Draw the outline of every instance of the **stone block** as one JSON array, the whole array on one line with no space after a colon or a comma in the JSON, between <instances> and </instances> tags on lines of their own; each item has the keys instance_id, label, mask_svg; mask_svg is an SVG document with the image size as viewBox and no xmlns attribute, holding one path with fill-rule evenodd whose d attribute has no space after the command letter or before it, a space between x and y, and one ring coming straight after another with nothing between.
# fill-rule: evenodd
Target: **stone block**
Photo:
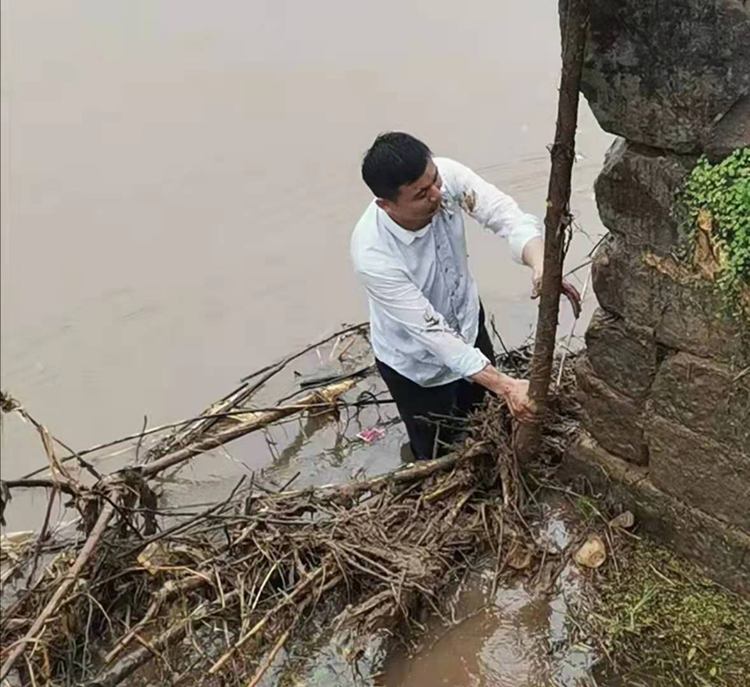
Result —
<instances>
[{"instance_id":1,"label":"stone block","mask_svg":"<svg viewBox=\"0 0 750 687\"><path fill-rule=\"evenodd\" d=\"M659 275L642 261L640 251L630 250L622 236L610 233L603 240L594 253L592 264L592 287L601 307L636 325L652 328L656 323L660 306L657 300Z\"/></svg>"},{"instance_id":2,"label":"stone block","mask_svg":"<svg viewBox=\"0 0 750 687\"><path fill-rule=\"evenodd\" d=\"M750 93L742 98L731 109L717 124L710 139L705 145L705 151L711 162L715 163L723 159L739 148L750 147Z\"/></svg>"},{"instance_id":3,"label":"stone block","mask_svg":"<svg viewBox=\"0 0 750 687\"><path fill-rule=\"evenodd\" d=\"M684 503L680 500L656 487L649 477L649 469L630 464L610 454L588 435L583 432L567 451L558 476L565 481L576 483L581 476L607 501L632 511L636 517L637 528L669 546L679 554L695 562L711 577L739 594L750 595L750 532L726 523Z\"/></svg>"},{"instance_id":4,"label":"stone block","mask_svg":"<svg viewBox=\"0 0 750 687\"><path fill-rule=\"evenodd\" d=\"M651 478L655 486L684 502L709 514L750 531L750 454L732 450L673 421L650 412L645 421L645 433L649 448Z\"/></svg>"},{"instance_id":5,"label":"stone block","mask_svg":"<svg viewBox=\"0 0 750 687\"><path fill-rule=\"evenodd\" d=\"M586 355L577 360L576 373L580 394L583 426L610 452L630 462L641 465L648 463L647 445L643 433L641 412L643 408L643 402L634 400L616 392L603 381L597 377Z\"/></svg>"},{"instance_id":6,"label":"stone block","mask_svg":"<svg viewBox=\"0 0 750 687\"><path fill-rule=\"evenodd\" d=\"M618 235L608 234L594 254L592 266L592 286L602 308L623 318L632 324L653 329L656 342L661 345L745 367L750 365L750 337L746 327L724 313L724 303L714 284L698 277L670 258L663 258L648 252L637 252Z\"/></svg>"},{"instance_id":7,"label":"stone block","mask_svg":"<svg viewBox=\"0 0 750 687\"><path fill-rule=\"evenodd\" d=\"M585 336L588 357L595 374L616 391L636 399L645 397L655 377L658 361L657 348L652 329L631 324L622 318L600 308L593 315Z\"/></svg>"},{"instance_id":8,"label":"stone block","mask_svg":"<svg viewBox=\"0 0 750 687\"><path fill-rule=\"evenodd\" d=\"M678 155L632 144L620 138L613 143L606 155L604 166L595 183L595 191L599 213L604 225L621 239L631 252L649 251L662 256L669 256L680 242L679 224L681 219L675 212L675 201L687 178L697 161L697 156Z\"/></svg>"},{"instance_id":9,"label":"stone block","mask_svg":"<svg viewBox=\"0 0 750 687\"><path fill-rule=\"evenodd\" d=\"M722 297L717 291L714 284L701 280L681 281L679 277L675 279L668 269L657 281L658 294L654 302L663 304L656 314L654 325L655 336L658 343L670 348L687 351L701 357L713 358L736 366L745 367L750 365L750 331L738 320L727 315Z\"/></svg>"},{"instance_id":10,"label":"stone block","mask_svg":"<svg viewBox=\"0 0 750 687\"><path fill-rule=\"evenodd\" d=\"M744 374L741 369L720 364L711 360L681 352L666 358L660 367L652 388L650 405L654 411L667 420L688 428L734 450L750 454L750 373Z\"/></svg>"},{"instance_id":11,"label":"stone block","mask_svg":"<svg viewBox=\"0 0 750 687\"><path fill-rule=\"evenodd\" d=\"M581 88L601 126L607 131L649 146L683 152L697 151L709 147L717 125L750 89L750 4L741 0L672 0L666 3L648 2L641 0L597 0L591 3L590 29ZM561 0L561 12L564 17L567 0Z\"/></svg>"}]
</instances>

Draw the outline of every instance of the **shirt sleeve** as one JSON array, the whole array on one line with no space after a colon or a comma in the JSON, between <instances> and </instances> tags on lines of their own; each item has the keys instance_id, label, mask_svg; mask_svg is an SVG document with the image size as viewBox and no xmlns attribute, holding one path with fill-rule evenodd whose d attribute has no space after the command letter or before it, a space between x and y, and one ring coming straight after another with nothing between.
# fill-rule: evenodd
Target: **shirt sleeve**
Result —
<instances>
[{"instance_id":1,"label":"shirt sleeve","mask_svg":"<svg viewBox=\"0 0 750 687\"><path fill-rule=\"evenodd\" d=\"M395 331L403 332L404 336L417 341L431 352L455 373L468 378L481 371L490 362L480 350L469 344L450 327L441 314L436 311L421 291L409 278L403 269L395 266L383 266L376 270L364 268L356 270L363 282L371 302L377 305L381 315L392 322Z\"/></svg>"},{"instance_id":2,"label":"shirt sleeve","mask_svg":"<svg viewBox=\"0 0 750 687\"><path fill-rule=\"evenodd\" d=\"M441 174L446 171L461 208L478 222L496 234L508 239L513 259L518 263L522 263L523 250L529 240L541 236L541 221L533 215L522 212L515 200L502 192L470 169L453 160L441 159L439 167Z\"/></svg>"}]
</instances>

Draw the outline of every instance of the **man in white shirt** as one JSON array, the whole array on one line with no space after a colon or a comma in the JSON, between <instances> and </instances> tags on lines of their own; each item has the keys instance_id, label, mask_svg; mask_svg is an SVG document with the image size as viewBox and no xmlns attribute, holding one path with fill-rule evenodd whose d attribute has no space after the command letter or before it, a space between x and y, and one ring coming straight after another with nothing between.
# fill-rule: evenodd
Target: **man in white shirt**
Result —
<instances>
[{"instance_id":1,"label":"man in white shirt","mask_svg":"<svg viewBox=\"0 0 750 687\"><path fill-rule=\"evenodd\" d=\"M456 437L456 425L449 417L464 417L482 402L486 389L505 399L513 415L520 421L528 421L533 415L528 396L528 382L510 377L494 368L494 357L476 284L469 271L463 211L501 237L508 238L513 259L532 268L535 293L542 281L543 247L538 219L521 211L514 200L464 166L446 158L434 158L427 145L406 133L392 132L379 135L362 162L362 178L376 197L359 220L352 237L351 252L354 268L365 287L369 301L372 345L380 372L393 397L409 436L412 452L418 460L438 456ZM578 315L581 297L567 281L562 288Z\"/></svg>"}]
</instances>

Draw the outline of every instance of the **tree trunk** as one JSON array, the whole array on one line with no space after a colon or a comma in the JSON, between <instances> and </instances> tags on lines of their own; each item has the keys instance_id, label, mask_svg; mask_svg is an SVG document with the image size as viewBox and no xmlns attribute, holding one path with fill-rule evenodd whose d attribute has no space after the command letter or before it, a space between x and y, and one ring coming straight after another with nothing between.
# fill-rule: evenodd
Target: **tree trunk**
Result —
<instances>
[{"instance_id":1,"label":"tree trunk","mask_svg":"<svg viewBox=\"0 0 750 687\"><path fill-rule=\"evenodd\" d=\"M531 368L529 396L537 412L535 422L520 425L516 439L516 453L521 463L527 462L538 453L546 408L557 330L566 232L571 222L569 207L571 187L571 175L575 154L575 134L577 123L581 75L585 50L591 0L568 0L560 4L564 15L561 25L563 34L562 71L559 94L555 140L551 150L551 166L545 222L545 242L543 275L533 358Z\"/></svg>"}]
</instances>

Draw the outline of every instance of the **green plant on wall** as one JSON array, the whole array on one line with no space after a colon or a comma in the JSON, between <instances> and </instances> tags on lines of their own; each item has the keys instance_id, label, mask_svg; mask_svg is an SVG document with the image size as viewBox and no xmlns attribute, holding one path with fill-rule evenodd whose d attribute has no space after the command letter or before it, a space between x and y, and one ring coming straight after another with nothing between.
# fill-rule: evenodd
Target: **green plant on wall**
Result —
<instances>
[{"instance_id":1,"label":"green plant on wall","mask_svg":"<svg viewBox=\"0 0 750 687\"><path fill-rule=\"evenodd\" d=\"M683 197L687 213L685 226L688 248L695 266L705 277L712 279L723 294L728 308L733 314L747 316L750 312L750 148L741 148L722 161L713 165L704 157L700 158L685 185Z\"/></svg>"}]
</instances>

